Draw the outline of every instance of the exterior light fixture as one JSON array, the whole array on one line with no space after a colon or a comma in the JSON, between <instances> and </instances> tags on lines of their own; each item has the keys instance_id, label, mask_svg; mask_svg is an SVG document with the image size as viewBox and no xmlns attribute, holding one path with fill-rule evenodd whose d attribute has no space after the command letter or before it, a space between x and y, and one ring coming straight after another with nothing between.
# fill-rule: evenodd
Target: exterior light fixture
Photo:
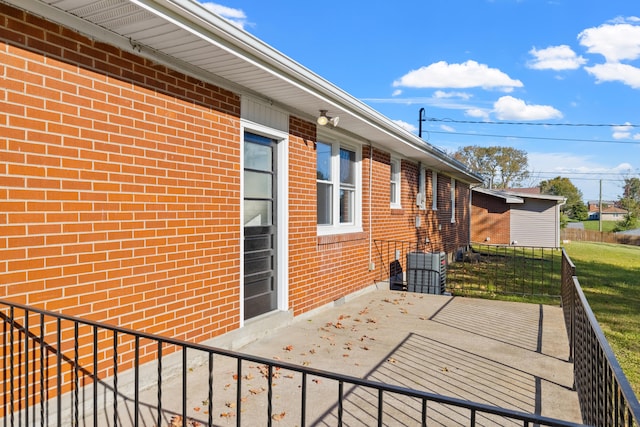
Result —
<instances>
[{"instance_id":1,"label":"exterior light fixture","mask_svg":"<svg viewBox=\"0 0 640 427\"><path fill-rule=\"evenodd\" d=\"M335 127L337 127L339 121L339 117L331 117L327 116L327 111L329 110L320 110L320 115L317 119L317 124L321 126L324 126L330 123Z\"/></svg>"}]
</instances>

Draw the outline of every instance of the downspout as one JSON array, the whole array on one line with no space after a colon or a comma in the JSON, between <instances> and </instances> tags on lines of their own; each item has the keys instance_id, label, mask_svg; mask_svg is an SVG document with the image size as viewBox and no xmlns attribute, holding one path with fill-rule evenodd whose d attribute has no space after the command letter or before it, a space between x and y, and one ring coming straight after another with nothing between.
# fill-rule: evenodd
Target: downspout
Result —
<instances>
[{"instance_id":1,"label":"downspout","mask_svg":"<svg viewBox=\"0 0 640 427\"><path fill-rule=\"evenodd\" d=\"M471 238L472 232L471 228L472 218L472 212L473 206L472 202L473 194L473 189L482 186L482 184L470 184L469 187L469 200L468 213L469 211L468 220L468 241L467 250L471 250Z\"/></svg>"},{"instance_id":2,"label":"downspout","mask_svg":"<svg viewBox=\"0 0 640 427\"><path fill-rule=\"evenodd\" d=\"M557 226L556 233L557 231L556 247L561 247L560 242L560 238L561 232L560 228L561 220L561 206L565 205L567 200L565 197L562 201L558 202L556 206L557 218Z\"/></svg>"},{"instance_id":3,"label":"downspout","mask_svg":"<svg viewBox=\"0 0 640 427\"><path fill-rule=\"evenodd\" d=\"M373 147L371 142L369 142L369 207L368 211L369 219L369 263L368 267L369 271L375 270L375 266L373 264L372 258L373 236L372 208L372 175L373 167L372 169L373 159Z\"/></svg>"}]
</instances>

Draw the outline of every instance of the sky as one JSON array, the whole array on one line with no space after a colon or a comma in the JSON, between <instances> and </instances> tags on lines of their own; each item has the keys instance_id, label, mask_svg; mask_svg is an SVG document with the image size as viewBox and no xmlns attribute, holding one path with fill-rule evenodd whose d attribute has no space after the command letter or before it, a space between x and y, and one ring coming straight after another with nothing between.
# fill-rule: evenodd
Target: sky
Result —
<instances>
[{"instance_id":1,"label":"sky","mask_svg":"<svg viewBox=\"0 0 640 427\"><path fill-rule=\"evenodd\" d=\"M424 108L422 138L437 147L451 153L464 146L510 146L527 152L529 177L522 186L537 186L539 182L559 176L566 177L582 192L584 200L617 200L621 195L624 178L640 176L640 8L636 0L452 0L314 2L285 0L268 1L260 0L199 0L207 7L404 127L417 134L420 108Z\"/></svg>"}]
</instances>

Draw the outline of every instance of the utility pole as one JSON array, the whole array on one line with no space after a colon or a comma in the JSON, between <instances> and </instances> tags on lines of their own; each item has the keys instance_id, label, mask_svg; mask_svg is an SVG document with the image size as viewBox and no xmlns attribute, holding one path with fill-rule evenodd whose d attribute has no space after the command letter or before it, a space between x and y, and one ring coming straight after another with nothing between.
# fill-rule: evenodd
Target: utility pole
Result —
<instances>
[{"instance_id":1,"label":"utility pole","mask_svg":"<svg viewBox=\"0 0 640 427\"><path fill-rule=\"evenodd\" d=\"M602 179L600 179L599 182L599 212L598 216L599 220L599 232L602 232Z\"/></svg>"}]
</instances>

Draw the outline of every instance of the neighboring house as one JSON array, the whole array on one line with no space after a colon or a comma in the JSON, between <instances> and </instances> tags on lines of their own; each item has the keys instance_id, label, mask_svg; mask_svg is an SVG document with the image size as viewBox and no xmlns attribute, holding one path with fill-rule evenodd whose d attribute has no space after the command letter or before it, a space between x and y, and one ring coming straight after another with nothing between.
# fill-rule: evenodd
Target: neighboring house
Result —
<instances>
[{"instance_id":1,"label":"neighboring house","mask_svg":"<svg viewBox=\"0 0 640 427\"><path fill-rule=\"evenodd\" d=\"M594 212L598 212L599 210L600 202L596 200L588 200L587 203L588 213ZM608 200L604 200L601 202L603 210L609 207L619 206L617 205L619 204L615 201Z\"/></svg>"},{"instance_id":2,"label":"neighboring house","mask_svg":"<svg viewBox=\"0 0 640 427\"><path fill-rule=\"evenodd\" d=\"M521 194L528 194L539 195L541 194L540 189L539 187L524 187L520 188L513 188L505 189L504 191Z\"/></svg>"},{"instance_id":3,"label":"neighboring house","mask_svg":"<svg viewBox=\"0 0 640 427\"><path fill-rule=\"evenodd\" d=\"M605 208L603 203L602 216L602 221L621 221L628 212L627 210L618 207L612 206L606 206ZM589 220L598 220L600 216L600 212L597 210L595 211L589 211Z\"/></svg>"},{"instance_id":4,"label":"neighboring house","mask_svg":"<svg viewBox=\"0 0 640 427\"><path fill-rule=\"evenodd\" d=\"M545 195L512 191L501 191L482 188L473 188L472 195L471 242L505 245L545 247L560 247L560 207L567 200L561 196Z\"/></svg>"},{"instance_id":5,"label":"neighboring house","mask_svg":"<svg viewBox=\"0 0 640 427\"><path fill-rule=\"evenodd\" d=\"M469 244L470 186L480 184L481 177L360 101L194 1L160 0L152 2L79 0L0 0L0 203L0 298L140 330L200 342L237 330L256 317L273 313L300 315L370 286L379 276L374 240L430 241L431 249L451 254ZM323 109L328 117L340 117L338 126L316 122Z\"/></svg>"}]
</instances>

